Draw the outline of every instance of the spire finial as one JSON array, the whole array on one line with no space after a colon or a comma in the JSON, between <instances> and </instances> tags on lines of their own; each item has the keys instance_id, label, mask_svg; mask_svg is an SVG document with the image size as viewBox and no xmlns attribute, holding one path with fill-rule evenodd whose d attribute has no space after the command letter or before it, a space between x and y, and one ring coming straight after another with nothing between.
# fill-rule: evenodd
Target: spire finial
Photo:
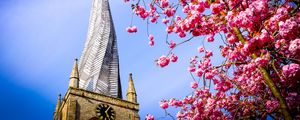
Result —
<instances>
[{"instance_id":1,"label":"spire finial","mask_svg":"<svg viewBox=\"0 0 300 120\"><path fill-rule=\"evenodd\" d=\"M59 94L58 97L57 104L56 105L55 112L57 113L61 105L61 94Z\"/></svg>"},{"instance_id":2,"label":"spire finial","mask_svg":"<svg viewBox=\"0 0 300 120\"><path fill-rule=\"evenodd\" d=\"M137 103L137 97L134 85L132 75L132 73L129 74L129 79L127 92L126 97L127 95L127 101L128 101L132 102Z\"/></svg>"},{"instance_id":3,"label":"spire finial","mask_svg":"<svg viewBox=\"0 0 300 120\"><path fill-rule=\"evenodd\" d=\"M61 94L59 94L58 97L57 103L55 108L54 115L54 119L57 120L58 120L59 116L59 110L61 106Z\"/></svg>"},{"instance_id":4,"label":"spire finial","mask_svg":"<svg viewBox=\"0 0 300 120\"><path fill-rule=\"evenodd\" d=\"M71 87L78 88L79 86L79 79L78 64L78 60L79 59L75 58L73 68L70 76L70 80L69 87Z\"/></svg>"}]
</instances>

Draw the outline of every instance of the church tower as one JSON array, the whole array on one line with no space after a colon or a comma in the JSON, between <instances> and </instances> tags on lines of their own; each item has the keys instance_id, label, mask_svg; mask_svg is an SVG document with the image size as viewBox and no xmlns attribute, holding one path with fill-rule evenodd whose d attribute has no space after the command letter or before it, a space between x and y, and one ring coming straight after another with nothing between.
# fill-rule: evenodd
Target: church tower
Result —
<instances>
[{"instance_id":1,"label":"church tower","mask_svg":"<svg viewBox=\"0 0 300 120\"><path fill-rule=\"evenodd\" d=\"M119 62L117 44L116 36L108 0L92 0L92 9L90 15L88 33L84 48L78 65L78 59L75 59L69 82L69 88L64 97L63 98L59 95L56 107L54 113L54 120L139 120L140 118L138 113L139 109L139 105L137 102L137 95L133 84L132 73L129 77L127 96L126 100L122 100L122 91L119 70Z\"/></svg>"}]
</instances>

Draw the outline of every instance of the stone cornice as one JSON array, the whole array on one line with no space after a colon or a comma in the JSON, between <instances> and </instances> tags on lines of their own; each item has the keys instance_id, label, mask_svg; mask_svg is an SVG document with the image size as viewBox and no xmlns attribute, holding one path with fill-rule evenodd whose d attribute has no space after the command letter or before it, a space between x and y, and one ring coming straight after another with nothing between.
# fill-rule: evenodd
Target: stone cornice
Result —
<instances>
[{"instance_id":1,"label":"stone cornice","mask_svg":"<svg viewBox=\"0 0 300 120\"><path fill-rule=\"evenodd\" d=\"M129 101L123 100L122 99L109 96L108 96L101 94L93 92L78 88L69 87L69 88L62 102L62 104L59 111L61 111L61 110L65 104L67 99L68 99L70 95L78 96L81 97L91 99L97 101L102 102L113 105L121 107L138 111L139 109L139 105L138 103L134 103Z\"/></svg>"}]
</instances>

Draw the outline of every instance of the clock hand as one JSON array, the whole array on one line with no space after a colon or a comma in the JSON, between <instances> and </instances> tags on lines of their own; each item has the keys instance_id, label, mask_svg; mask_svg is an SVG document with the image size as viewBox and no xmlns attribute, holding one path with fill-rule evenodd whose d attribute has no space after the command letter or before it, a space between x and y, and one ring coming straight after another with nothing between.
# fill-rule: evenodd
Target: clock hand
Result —
<instances>
[{"instance_id":1,"label":"clock hand","mask_svg":"<svg viewBox=\"0 0 300 120\"><path fill-rule=\"evenodd\" d=\"M108 113L107 113L110 108L110 105L105 112L106 115L109 120L110 120Z\"/></svg>"},{"instance_id":2,"label":"clock hand","mask_svg":"<svg viewBox=\"0 0 300 120\"><path fill-rule=\"evenodd\" d=\"M106 114L107 112L110 108L110 105L105 112Z\"/></svg>"}]
</instances>

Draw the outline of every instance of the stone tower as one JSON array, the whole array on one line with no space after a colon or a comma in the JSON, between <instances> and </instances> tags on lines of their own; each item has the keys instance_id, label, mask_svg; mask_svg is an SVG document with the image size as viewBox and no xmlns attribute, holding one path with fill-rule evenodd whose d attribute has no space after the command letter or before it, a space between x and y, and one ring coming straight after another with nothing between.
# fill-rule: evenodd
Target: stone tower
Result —
<instances>
[{"instance_id":1,"label":"stone tower","mask_svg":"<svg viewBox=\"0 0 300 120\"><path fill-rule=\"evenodd\" d=\"M78 65L78 59L75 59L69 82L69 88L64 97L63 98L59 95L54 113L54 120L139 120L140 118L138 113L139 109L139 105L137 102L137 95L133 83L132 74L130 74L128 85L127 97L126 101L122 99L121 82L119 72L119 62L116 37L115 31L111 14L108 0L93 0L92 9L90 15L87 39Z\"/></svg>"}]
</instances>

